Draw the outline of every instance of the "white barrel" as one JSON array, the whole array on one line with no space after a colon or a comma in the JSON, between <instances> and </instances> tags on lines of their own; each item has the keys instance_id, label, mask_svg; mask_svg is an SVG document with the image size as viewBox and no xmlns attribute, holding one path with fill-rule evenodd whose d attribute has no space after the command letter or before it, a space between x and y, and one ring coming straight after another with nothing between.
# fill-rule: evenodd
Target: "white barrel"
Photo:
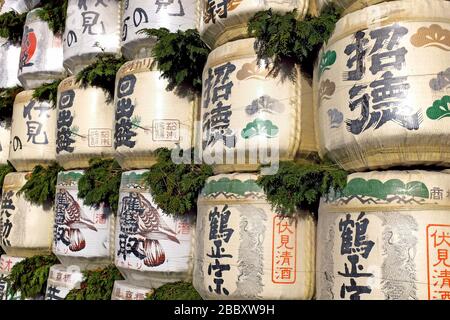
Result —
<instances>
[{"instance_id":1,"label":"white barrel","mask_svg":"<svg viewBox=\"0 0 450 320\"><path fill-rule=\"evenodd\" d=\"M449 272L449 260L447 255L450 250L450 216L448 195L450 191L450 174L428 171L385 171L381 172L355 173L349 176L347 186L341 193L332 195L322 201L319 210L317 257L317 299L356 300L380 299L399 300L449 299L445 292L448 287L448 279L444 274Z\"/></svg>"},{"instance_id":2,"label":"white barrel","mask_svg":"<svg viewBox=\"0 0 450 320\"><path fill-rule=\"evenodd\" d=\"M56 118L56 109L48 102L41 102L31 98L34 91L22 91L16 97L14 102L13 113L11 128L11 142L9 148L9 160L17 171L31 171L37 165L46 165L55 160L56 156L55 144Z\"/></svg>"},{"instance_id":3,"label":"white barrel","mask_svg":"<svg viewBox=\"0 0 450 320\"><path fill-rule=\"evenodd\" d=\"M123 169L139 169L148 168L156 162L155 150L163 147L171 149L178 146L182 149L187 149L192 147L194 135L193 130L196 109L198 105L198 99L191 100L179 97L174 93L166 90L167 81L161 78L161 74L152 64L152 60L148 58L127 62L119 70L116 77L115 106L116 110L115 117L115 157Z\"/></svg>"},{"instance_id":4,"label":"white barrel","mask_svg":"<svg viewBox=\"0 0 450 320\"><path fill-rule=\"evenodd\" d=\"M7 12L12 10L20 14L28 11L34 9L39 3L40 5L40 0L5 0L1 9L0 14Z\"/></svg>"},{"instance_id":5,"label":"white barrel","mask_svg":"<svg viewBox=\"0 0 450 320\"><path fill-rule=\"evenodd\" d=\"M113 144L113 137L114 107L113 102L107 102L107 97L105 93L101 88L95 87L82 88L76 81L76 77L72 76L62 81L58 88L58 101L56 137L56 159L58 163L66 169L85 168L89 167L89 160L95 157L112 158L114 153Z\"/></svg>"},{"instance_id":6,"label":"white barrel","mask_svg":"<svg viewBox=\"0 0 450 320\"><path fill-rule=\"evenodd\" d=\"M354 171L400 165L431 164L450 165L450 126L450 83L449 78L450 44L449 40L450 26L450 1L435 1L411 0L381 3L347 15L338 21L334 33L320 53L320 62L315 72L315 95L317 131L321 154L330 158L348 170Z\"/></svg>"},{"instance_id":7,"label":"white barrel","mask_svg":"<svg viewBox=\"0 0 450 320\"><path fill-rule=\"evenodd\" d=\"M47 281L47 285L45 297L45 300L64 300L68 294L72 289L79 289L80 285L83 280L83 274L78 270L76 268L66 267L62 265L53 265L49 271L49 277Z\"/></svg>"},{"instance_id":8,"label":"white barrel","mask_svg":"<svg viewBox=\"0 0 450 320\"><path fill-rule=\"evenodd\" d=\"M11 283L6 280L11 271L14 265L15 265L24 259L24 258L10 256L6 255L2 255L0 258L0 300L20 300L20 293L16 293L16 295L12 296L8 294L8 287Z\"/></svg>"},{"instance_id":9,"label":"white barrel","mask_svg":"<svg viewBox=\"0 0 450 320\"><path fill-rule=\"evenodd\" d=\"M7 163L9 152L10 137L11 129L11 120L9 119L1 119L0 117L0 165L8 164Z\"/></svg>"},{"instance_id":10,"label":"white barrel","mask_svg":"<svg viewBox=\"0 0 450 320\"><path fill-rule=\"evenodd\" d=\"M62 38L60 34L54 34L50 29L47 23L39 18L37 14L39 8L31 11L27 14L22 41L19 65L18 78L24 88L28 90L36 88L45 83L49 83L56 79L64 78L63 57Z\"/></svg>"},{"instance_id":11,"label":"white barrel","mask_svg":"<svg viewBox=\"0 0 450 320\"><path fill-rule=\"evenodd\" d=\"M154 290L152 289L135 286L128 283L124 280L114 281L114 285L111 300L145 300L148 295L153 294Z\"/></svg>"},{"instance_id":12,"label":"white barrel","mask_svg":"<svg viewBox=\"0 0 450 320\"><path fill-rule=\"evenodd\" d=\"M21 50L19 46L3 38L0 38L0 68L2 72L0 76L0 88L9 88L21 85L17 77L19 63L20 51Z\"/></svg>"},{"instance_id":13,"label":"white barrel","mask_svg":"<svg viewBox=\"0 0 450 320\"><path fill-rule=\"evenodd\" d=\"M54 217L52 208L33 204L26 200L23 194L19 195L17 194L26 182L31 173L22 172L20 173L8 173L4 179L1 210L2 232L1 245L7 255L18 257L30 257L34 255L50 253L52 240L52 232Z\"/></svg>"},{"instance_id":14,"label":"white barrel","mask_svg":"<svg viewBox=\"0 0 450 320\"><path fill-rule=\"evenodd\" d=\"M281 74L276 77L271 76L265 66L258 66L256 53L253 46L255 39L242 39L225 44L210 53L203 74L203 89L202 93L200 134L197 138L197 149L202 151L204 162L214 165L214 171L219 172L254 171L262 164L276 164L280 160L292 160L302 157L306 157L317 152L314 133L312 93L311 86L301 74L297 67L294 71L296 80L283 79Z\"/></svg>"},{"instance_id":15,"label":"white barrel","mask_svg":"<svg viewBox=\"0 0 450 320\"><path fill-rule=\"evenodd\" d=\"M121 1L87 1L69 0L68 4L65 28L63 39L63 44L64 66L70 74L77 74L85 67L93 63L98 54L118 54L120 51L120 13Z\"/></svg>"},{"instance_id":16,"label":"white barrel","mask_svg":"<svg viewBox=\"0 0 450 320\"><path fill-rule=\"evenodd\" d=\"M195 288L204 299L233 300L237 299L254 300L258 299L289 300L312 299L314 292L315 223L312 215L304 210L290 218L277 215L272 209L263 191L256 183L257 175L237 173L227 175L218 175L208 179L198 201L197 230L198 237L194 257L194 275L193 284Z\"/></svg>"},{"instance_id":17,"label":"white barrel","mask_svg":"<svg viewBox=\"0 0 450 320\"><path fill-rule=\"evenodd\" d=\"M140 0L129 0L124 2L123 6L122 21L122 35L121 42L122 52L127 59L134 59L151 57L151 49L155 43L155 39L150 39L144 35L138 33L138 31L148 28L165 28L172 32L189 29L195 29L197 17L196 8L196 0L188 0L164 1L158 0L154 1Z\"/></svg>"},{"instance_id":18,"label":"white barrel","mask_svg":"<svg viewBox=\"0 0 450 320\"><path fill-rule=\"evenodd\" d=\"M98 207L85 205L82 199L78 198L78 183L84 172L83 170L59 172L57 180L55 204L55 217L53 243L53 251L64 266L77 265L83 270L89 269L93 269L109 265L112 261L112 257L114 240L114 228L115 222L111 210L102 204Z\"/></svg>"},{"instance_id":19,"label":"white barrel","mask_svg":"<svg viewBox=\"0 0 450 320\"><path fill-rule=\"evenodd\" d=\"M232 0L219 2L206 0L198 0L200 13L200 24L199 29L201 38L210 48L215 48L224 44L230 41L248 37L247 28L248 21L258 12L271 9L272 11L280 13L287 13L297 8L298 19L302 19L308 10L309 0L290 0L286 1L272 0L248 0L244 1L240 0Z\"/></svg>"},{"instance_id":20,"label":"white barrel","mask_svg":"<svg viewBox=\"0 0 450 320\"><path fill-rule=\"evenodd\" d=\"M310 10L319 12L327 5L332 4L339 8L344 9L343 15L359 10L363 8L383 2L393 1L395 0L313 0L310 4ZM435 1L433 0L423 0L426 1Z\"/></svg>"},{"instance_id":21,"label":"white barrel","mask_svg":"<svg viewBox=\"0 0 450 320\"><path fill-rule=\"evenodd\" d=\"M129 284L147 288L157 288L167 283L181 281L188 281L192 280L193 256L193 245L195 238L195 218L191 215L175 217L171 215L166 215L154 202L149 189L144 184L143 175L147 170L126 171L122 175L119 198L119 208L117 216L115 242L115 264Z\"/></svg>"}]
</instances>

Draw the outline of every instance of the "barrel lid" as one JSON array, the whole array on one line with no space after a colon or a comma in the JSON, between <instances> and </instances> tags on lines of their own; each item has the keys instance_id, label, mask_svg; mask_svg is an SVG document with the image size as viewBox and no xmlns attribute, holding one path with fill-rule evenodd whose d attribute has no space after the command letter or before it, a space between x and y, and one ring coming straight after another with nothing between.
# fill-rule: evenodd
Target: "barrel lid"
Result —
<instances>
[{"instance_id":1,"label":"barrel lid","mask_svg":"<svg viewBox=\"0 0 450 320\"><path fill-rule=\"evenodd\" d=\"M402 21L418 21L441 22L450 22L450 1L438 0L404 0L400 1L392 1L376 4L348 14L342 17L337 23L334 31L326 46L328 46L341 39L359 31L367 29L371 26L380 26Z\"/></svg>"},{"instance_id":2,"label":"barrel lid","mask_svg":"<svg viewBox=\"0 0 450 320\"><path fill-rule=\"evenodd\" d=\"M14 101L14 104L25 103L26 103L33 99L32 97L34 90L24 90L26 91L22 91L17 94Z\"/></svg>"},{"instance_id":3,"label":"barrel lid","mask_svg":"<svg viewBox=\"0 0 450 320\"><path fill-rule=\"evenodd\" d=\"M349 210L356 211L371 211L407 209L419 210L431 207L437 209L437 207L450 207L450 173L415 170L410 171L378 171L359 173L353 173L348 176L346 188L340 192L331 192L322 202L322 206L327 207L327 211L345 212Z\"/></svg>"},{"instance_id":4,"label":"barrel lid","mask_svg":"<svg viewBox=\"0 0 450 320\"><path fill-rule=\"evenodd\" d=\"M22 186L26 183L27 179L27 178L31 177L31 172L14 172L6 175L4 179L3 186L3 191L8 190L13 190L22 188Z\"/></svg>"},{"instance_id":5,"label":"barrel lid","mask_svg":"<svg viewBox=\"0 0 450 320\"><path fill-rule=\"evenodd\" d=\"M206 66L211 66L226 62L234 59L246 57L256 57L256 52L254 46L255 42L255 38L248 38L246 39L241 39L229 42L214 49L208 56Z\"/></svg>"},{"instance_id":6,"label":"barrel lid","mask_svg":"<svg viewBox=\"0 0 450 320\"><path fill-rule=\"evenodd\" d=\"M119 69L116 76L116 79L123 76L130 74L134 74L142 72L146 72L157 71L156 65L153 64L154 59L150 58L145 58L141 59L137 59L124 63Z\"/></svg>"}]
</instances>

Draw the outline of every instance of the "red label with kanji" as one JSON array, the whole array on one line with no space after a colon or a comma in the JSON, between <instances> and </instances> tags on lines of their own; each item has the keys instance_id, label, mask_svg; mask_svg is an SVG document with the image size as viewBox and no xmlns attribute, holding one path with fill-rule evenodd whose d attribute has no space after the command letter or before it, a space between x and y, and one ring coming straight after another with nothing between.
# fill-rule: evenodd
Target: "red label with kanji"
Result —
<instances>
[{"instance_id":1,"label":"red label with kanji","mask_svg":"<svg viewBox=\"0 0 450 320\"><path fill-rule=\"evenodd\" d=\"M297 258L296 256L297 248L296 220L280 216L275 216L273 223L273 235L272 258L272 282L280 284L291 284L296 282L296 266Z\"/></svg>"},{"instance_id":2,"label":"red label with kanji","mask_svg":"<svg viewBox=\"0 0 450 320\"><path fill-rule=\"evenodd\" d=\"M432 225L427 225L427 256L428 278L428 300L450 300L450 259L449 255L450 251L450 225Z\"/></svg>"}]
</instances>

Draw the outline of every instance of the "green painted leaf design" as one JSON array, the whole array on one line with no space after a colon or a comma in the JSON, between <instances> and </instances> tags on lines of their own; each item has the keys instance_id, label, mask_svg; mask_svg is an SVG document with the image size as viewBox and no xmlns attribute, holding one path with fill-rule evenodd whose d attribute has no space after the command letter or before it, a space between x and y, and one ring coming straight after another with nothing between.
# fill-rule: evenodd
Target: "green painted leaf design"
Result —
<instances>
[{"instance_id":1,"label":"green painted leaf design","mask_svg":"<svg viewBox=\"0 0 450 320\"><path fill-rule=\"evenodd\" d=\"M272 138L276 136L280 129L269 120L263 120L258 118L253 121L247 124L245 128L242 130L241 135L244 139L249 139L256 136L261 135L262 135L268 138Z\"/></svg>"},{"instance_id":2,"label":"green painted leaf design","mask_svg":"<svg viewBox=\"0 0 450 320\"><path fill-rule=\"evenodd\" d=\"M433 120L439 120L445 117L450 117L450 96L446 95L441 99L437 99L439 100L434 101L433 105L427 109L426 113L429 118Z\"/></svg>"},{"instance_id":3,"label":"green painted leaf design","mask_svg":"<svg viewBox=\"0 0 450 320\"><path fill-rule=\"evenodd\" d=\"M336 62L337 55L335 51L326 51L322 56L319 67L319 77L327 70L329 70L332 65Z\"/></svg>"}]
</instances>

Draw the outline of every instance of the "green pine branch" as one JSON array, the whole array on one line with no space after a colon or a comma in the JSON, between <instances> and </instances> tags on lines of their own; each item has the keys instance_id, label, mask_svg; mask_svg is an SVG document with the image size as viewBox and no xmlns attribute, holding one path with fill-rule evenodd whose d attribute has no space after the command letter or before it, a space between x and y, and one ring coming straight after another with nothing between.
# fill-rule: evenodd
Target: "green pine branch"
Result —
<instances>
[{"instance_id":1,"label":"green pine branch","mask_svg":"<svg viewBox=\"0 0 450 320\"><path fill-rule=\"evenodd\" d=\"M113 291L114 282L117 280L123 280L123 278L119 271L114 265L111 265L102 269L83 271L84 281L80 284L80 288L71 290L66 297L65 300L111 300L111 296Z\"/></svg>"},{"instance_id":2,"label":"green pine branch","mask_svg":"<svg viewBox=\"0 0 450 320\"><path fill-rule=\"evenodd\" d=\"M8 163L4 165L0 165L0 198L2 194L2 192L4 179L7 174L13 172L15 172L15 168L8 162Z\"/></svg>"},{"instance_id":3,"label":"green pine branch","mask_svg":"<svg viewBox=\"0 0 450 320\"><path fill-rule=\"evenodd\" d=\"M84 174L80 179L78 183L78 197L82 198L85 205L90 205L98 207L102 203L110 207L113 214L117 213L119 198L119 191L121 180L121 176L123 171L116 160L109 159L105 160L100 159L91 159L89 163L89 168L86 169Z\"/></svg>"},{"instance_id":4,"label":"green pine branch","mask_svg":"<svg viewBox=\"0 0 450 320\"><path fill-rule=\"evenodd\" d=\"M80 83L83 88L90 86L100 87L107 95L107 102L111 102L114 98L115 82L116 73L117 73L119 69L126 61L124 58L118 58L114 55L110 54L106 54L97 58L95 62L85 68L77 74L76 79L78 83Z\"/></svg>"},{"instance_id":5,"label":"green pine branch","mask_svg":"<svg viewBox=\"0 0 450 320\"><path fill-rule=\"evenodd\" d=\"M57 107L57 97L58 87L62 80L56 80L50 83L46 83L35 89L32 96L35 99L39 101L50 101L55 109L56 105Z\"/></svg>"},{"instance_id":6,"label":"green pine branch","mask_svg":"<svg viewBox=\"0 0 450 320\"><path fill-rule=\"evenodd\" d=\"M0 37L5 38L17 45L20 45L22 40L23 32L24 27L27 13L18 14L14 11L8 11L0 16Z\"/></svg>"},{"instance_id":7,"label":"green pine branch","mask_svg":"<svg viewBox=\"0 0 450 320\"><path fill-rule=\"evenodd\" d=\"M22 300L28 298L34 298L39 295L45 295L50 266L60 263L59 262L55 255L51 254L52 255L39 255L28 258L25 259L13 266L10 273L7 278L9 284L8 291L8 296L15 296L19 291Z\"/></svg>"},{"instance_id":8,"label":"green pine branch","mask_svg":"<svg viewBox=\"0 0 450 320\"><path fill-rule=\"evenodd\" d=\"M25 198L32 203L39 205L47 205L54 202L56 191L57 177L59 172L65 170L55 162L50 165L46 167L39 165L35 167L25 185L19 190L18 194L24 194Z\"/></svg>"},{"instance_id":9,"label":"green pine branch","mask_svg":"<svg viewBox=\"0 0 450 320\"><path fill-rule=\"evenodd\" d=\"M285 71L286 65L297 64L301 65L303 72L312 77L314 63L322 46L329 38L334 30L336 22L339 20L342 10L333 5L329 5L322 12L320 16L316 17L308 14L303 20L297 20L297 10L283 14L275 13L270 10L258 12L248 23L248 32L251 37L257 37L255 47L259 61L267 61L271 59L273 66L270 72L275 76L281 71Z\"/></svg>"},{"instance_id":10,"label":"green pine branch","mask_svg":"<svg viewBox=\"0 0 450 320\"><path fill-rule=\"evenodd\" d=\"M53 33L63 33L65 28L66 16L67 14L68 0L42 0L39 8L37 12L38 17L44 21L48 23L49 27Z\"/></svg>"},{"instance_id":11,"label":"green pine branch","mask_svg":"<svg viewBox=\"0 0 450 320\"><path fill-rule=\"evenodd\" d=\"M280 162L279 171L274 175L266 175L258 177L257 184L263 188L267 196L267 199L278 214L291 215L300 210L307 210L314 213L318 212L319 201L321 197L327 195L332 190L341 190L346 186L348 173L331 162L325 161L318 163L299 163L291 161Z\"/></svg>"},{"instance_id":12,"label":"green pine branch","mask_svg":"<svg viewBox=\"0 0 450 320\"><path fill-rule=\"evenodd\" d=\"M191 283L185 282L176 282L174 283L169 283L157 288L153 294L147 296L145 300L203 300L199 294L195 289Z\"/></svg>"},{"instance_id":13,"label":"green pine branch","mask_svg":"<svg viewBox=\"0 0 450 320\"><path fill-rule=\"evenodd\" d=\"M202 72L210 50L201 39L197 30L193 29L189 29L185 31L170 32L168 29L162 28L158 29L143 29L138 32L149 37L153 37L158 40L152 50L152 54L154 59L154 63L162 74L162 77L168 81L167 91L175 90L178 95L185 96L196 94L200 94L202 89Z\"/></svg>"},{"instance_id":14,"label":"green pine branch","mask_svg":"<svg viewBox=\"0 0 450 320\"><path fill-rule=\"evenodd\" d=\"M171 161L171 151L165 148L156 149L157 161L144 175L144 182L150 187L154 201L166 214L181 215L197 211L197 198L206 181L207 178L213 175L212 167L204 164L184 164L186 163L176 164ZM185 152L190 154L192 160L194 157L194 149ZM184 152L180 151L180 156L185 156Z\"/></svg>"},{"instance_id":15,"label":"green pine branch","mask_svg":"<svg viewBox=\"0 0 450 320\"><path fill-rule=\"evenodd\" d=\"M24 90L22 89L24 88L17 86L10 88L4 88L0 89L0 119L11 118L12 116L14 101L17 94Z\"/></svg>"}]
</instances>

